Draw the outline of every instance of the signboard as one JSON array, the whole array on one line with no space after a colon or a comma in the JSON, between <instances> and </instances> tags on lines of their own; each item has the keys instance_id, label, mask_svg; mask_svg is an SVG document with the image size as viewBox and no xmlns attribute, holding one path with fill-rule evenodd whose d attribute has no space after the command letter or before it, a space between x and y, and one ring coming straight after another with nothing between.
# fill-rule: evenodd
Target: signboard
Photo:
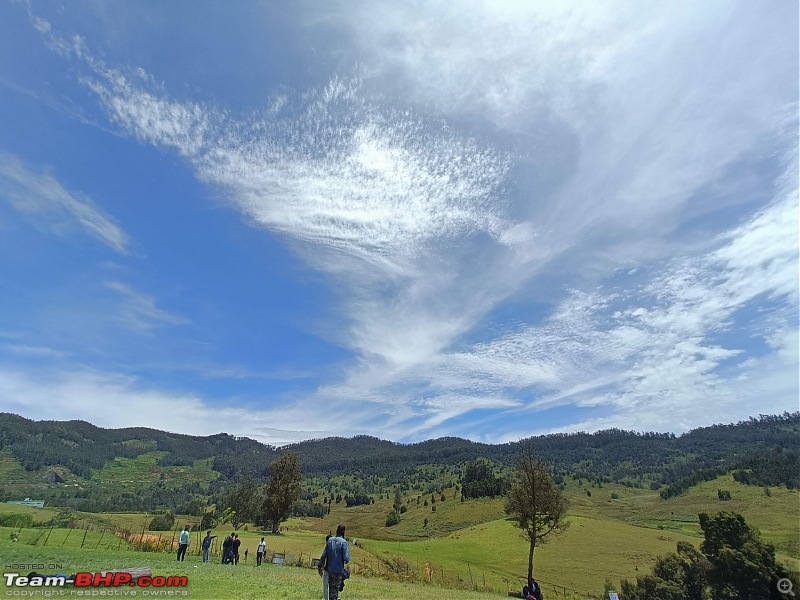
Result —
<instances>
[{"instance_id":1,"label":"signboard","mask_svg":"<svg viewBox=\"0 0 800 600\"><path fill-rule=\"evenodd\" d=\"M285 554L281 553L275 553L272 557L271 562L272 564L281 565L285 563Z\"/></svg>"},{"instance_id":2,"label":"signboard","mask_svg":"<svg viewBox=\"0 0 800 600\"><path fill-rule=\"evenodd\" d=\"M613 592L609 592L609 600L619 600L618 594L617 593L612 591Z\"/></svg>"}]
</instances>

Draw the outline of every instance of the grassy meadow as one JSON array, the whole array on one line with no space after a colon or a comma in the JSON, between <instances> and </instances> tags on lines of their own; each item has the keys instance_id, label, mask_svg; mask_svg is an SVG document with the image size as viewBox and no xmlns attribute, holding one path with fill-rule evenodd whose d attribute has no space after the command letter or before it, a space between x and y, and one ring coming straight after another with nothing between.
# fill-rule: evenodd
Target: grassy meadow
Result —
<instances>
[{"instance_id":1,"label":"grassy meadow","mask_svg":"<svg viewBox=\"0 0 800 600\"><path fill-rule=\"evenodd\" d=\"M315 597L321 585L317 573L309 568L311 559L320 555L326 534L345 522L351 545L353 578L347 583L346 598L496 598L519 586L519 577L526 572L528 545L510 520L504 516L502 499L461 501L453 489L445 489L445 499L411 493L402 499L406 510L397 526L384 527L393 501L385 496L372 504L348 508L344 502L333 504L326 518L292 518L285 522L278 537L249 526L240 529L242 564L236 567L219 564L219 546L230 526L217 526L212 563L202 564L199 558L200 532L193 532L188 561L178 565L172 552L140 552L112 532L124 529L170 545L176 538L175 532L147 532L152 515L141 513L70 513L73 529L40 527L20 530L17 544L10 541L11 528L0 528L0 552L6 562L62 563L67 571L150 566L156 574L189 576L191 596L199 598L280 598ZM605 580L633 579L650 571L657 557L675 551L676 543L683 540L698 546L702 541L697 514L729 509L743 514L749 524L760 530L763 539L777 547L779 560L796 571L800 565L800 496L797 490L745 486L728 475L695 486L683 495L663 501L656 492L609 484L594 488L568 479L565 492L570 502L568 530L536 549L535 572L548 598L601 598ZM57 509L0 504L0 513L32 514L35 523L45 523L60 513ZM262 536L266 538L268 553L286 553L286 566L268 565L255 569L255 549ZM108 476L116 469L125 469L125 477L152 467L152 456L148 460L109 466ZM199 524L199 517L179 516L175 527ZM719 501L718 489L730 491L731 501Z\"/></svg>"},{"instance_id":2,"label":"grassy meadow","mask_svg":"<svg viewBox=\"0 0 800 600\"><path fill-rule=\"evenodd\" d=\"M187 597L199 600L252 599L274 599L321 598L322 580L314 569L266 564L256 569L254 562L237 566L223 565L218 562L202 563L198 556L189 556L186 561L178 563L172 553L147 553L124 550L110 552L106 550L79 550L69 547L38 548L19 543L13 544L4 535L0 542L0 550L5 564L45 564L45 572L48 565L61 565L66 573L81 571L91 572L115 568L150 567L155 575L184 575L188 578ZM422 598L433 600L480 600L497 599L499 595L448 589L432 584L426 586L374 578L353 577L345 585L346 598L356 600L415 600ZM138 596L142 597L142 588L137 588ZM47 573L59 571L52 569ZM29 571L19 570L23 574Z\"/></svg>"}]
</instances>

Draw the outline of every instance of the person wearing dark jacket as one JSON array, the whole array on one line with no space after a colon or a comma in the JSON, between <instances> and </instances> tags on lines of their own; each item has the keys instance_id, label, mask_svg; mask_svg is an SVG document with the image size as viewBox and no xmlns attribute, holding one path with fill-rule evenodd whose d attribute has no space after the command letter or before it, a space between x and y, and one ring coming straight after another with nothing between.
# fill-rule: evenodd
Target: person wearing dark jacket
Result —
<instances>
[{"instance_id":1,"label":"person wearing dark jacket","mask_svg":"<svg viewBox=\"0 0 800 600\"><path fill-rule=\"evenodd\" d=\"M543 600L542 593L539 585L537 581L531 577L528 580L528 584L523 587L523 597L527 599L532 598L535 600Z\"/></svg>"},{"instance_id":2,"label":"person wearing dark jacket","mask_svg":"<svg viewBox=\"0 0 800 600\"><path fill-rule=\"evenodd\" d=\"M222 563L227 564L231 562L232 552L233 534L226 536L223 542L222 547Z\"/></svg>"},{"instance_id":3,"label":"person wearing dark jacket","mask_svg":"<svg viewBox=\"0 0 800 600\"><path fill-rule=\"evenodd\" d=\"M238 534L233 534L232 548L232 560L233 564L238 565L240 556L239 552L241 541L238 536Z\"/></svg>"}]
</instances>

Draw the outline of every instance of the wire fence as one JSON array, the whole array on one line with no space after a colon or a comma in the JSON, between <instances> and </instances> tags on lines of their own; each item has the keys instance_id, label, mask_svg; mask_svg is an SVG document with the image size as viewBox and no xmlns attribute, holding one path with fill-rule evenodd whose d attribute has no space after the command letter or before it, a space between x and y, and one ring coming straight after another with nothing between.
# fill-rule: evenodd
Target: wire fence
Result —
<instances>
[{"instance_id":1,"label":"wire fence","mask_svg":"<svg viewBox=\"0 0 800 600\"><path fill-rule=\"evenodd\" d=\"M525 578L514 577L469 563L463 568L437 562L434 557L429 561L411 561L397 555L385 554L378 555L364 551L352 554L354 559L349 566L353 575L403 581L452 589L472 590L506 595L510 592L521 592ZM148 530L145 524L139 531L87 522L75 522L66 527L0 527L0 534L20 543L44 548L56 547L77 549L130 550L148 552L178 553L180 530L156 533ZM596 592L583 591L557 583L538 579L544 595L549 600L598 600L604 597ZM290 552L276 548L265 551L263 562L308 568L312 568L319 554ZM223 544L218 537L211 542L208 558L215 562L222 562ZM201 536L196 531L187 550L187 556L203 556ZM253 555L250 559L254 565L257 559Z\"/></svg>"},{"instance_id":2,"label":"wire fence","mask_svg":"<svg viewBox=\"0 0 800 600\"><path fill-rule=\"evenodd\" d=\"M472 590L506 595L510 592L521 593L525 579L521 577L514 577L473 564L467 563L466 569L439 563L434 559L427 561L409 561L397 555L384 554L380 556L368 553L358 555L350 565L352 572L361 576L408 581L414 583L454 589ZM573 600L602 599L603 595L596 592L578 590L572 587L537 579L546 599Z\"/></svg>"},{"instance_id":3,"label":"wire fence","mask_svg":"<svg viewBox=\"0 0 800 600\"><path fill-rule=\"evenodd\" d=\"M51 548L121 550L152 552L177 553L179 546L180 529L167 532L153 532L146 529L146 525L136 532L125 528L105 526L87 522L79 522L66 526L26 527L20 526L0 527L0 534L13 542L43 548ZM265 552L263 562L272 562L275 556L281 557L280 564L295 566L310 567L313 558L310 553L293 553L276 549ZM186 552L187 556L203 556L201 536L195 531ZM223 553L222 543L219 537L212 540L209 551L209 559L221 561ZM250 560L255 564L257 556L253 555ZM240 557L240 562L246 557L243 553Z\"/></svg>"}]
</instances>

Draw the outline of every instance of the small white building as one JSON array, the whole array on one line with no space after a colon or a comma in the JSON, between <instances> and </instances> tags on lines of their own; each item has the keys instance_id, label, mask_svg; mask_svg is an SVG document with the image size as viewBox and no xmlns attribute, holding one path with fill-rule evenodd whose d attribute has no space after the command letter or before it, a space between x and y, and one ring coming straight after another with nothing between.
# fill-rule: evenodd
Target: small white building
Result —
<instances>
[{"instance_id":1,"label":"small white building","mask_svg":"<svg viewBox=\"0 0 800 600\"><path fill-rule=\"evenodd\" d=\"M42 508L45 504L45 500L33 500L30 498L26 498L21 501L8 501L8 504L25 505L23 506L37 507Z\"/></svg>"}]
</instances>

